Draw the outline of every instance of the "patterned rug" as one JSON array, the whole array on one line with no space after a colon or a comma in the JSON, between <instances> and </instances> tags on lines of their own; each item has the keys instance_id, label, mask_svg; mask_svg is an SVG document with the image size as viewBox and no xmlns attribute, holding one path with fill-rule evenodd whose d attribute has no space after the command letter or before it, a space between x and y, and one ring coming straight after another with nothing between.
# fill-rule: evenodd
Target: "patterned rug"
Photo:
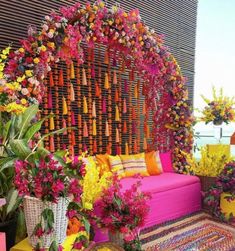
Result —
<instances>
[{"instance_id":1,"label":"patterned rug","mask_svg":"<svg viewBox=\"0 0 235 251\"><path fill-rule=\"evenodd\" d=\"M143 249L146 251L235 251L235 227L219 222L213 219L207 214L201 212L195 214L159 225L154 226L150 228L144 229L141 234L141 241L143 245Z\"/></svg>"}]
</instances>

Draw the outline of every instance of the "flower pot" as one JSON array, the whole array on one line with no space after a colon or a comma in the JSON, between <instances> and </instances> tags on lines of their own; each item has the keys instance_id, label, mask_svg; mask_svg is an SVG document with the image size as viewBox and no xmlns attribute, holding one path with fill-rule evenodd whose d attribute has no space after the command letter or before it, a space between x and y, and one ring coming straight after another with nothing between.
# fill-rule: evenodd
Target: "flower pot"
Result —
<instances>
[{"instance_id":1,"label":"flower pot","mask_svg":"<svg viewBox=\"0 0 235 251\"><path fill-rule=\"evenodd\" d=\"M35 247L38 241L38 237L32 235L35 227L40 221L42 211L47 208L52 210L54 214L54 227L53 225L54 231L49 234L45 234L42 236L43 246L46 248L48 248L53 240L55 239L59 244L63 242L66 237L66 232L68 221L66 214L67 209L69 202L69 198L59 198L58 203L47 202L43 202L37 198L26 196L24 199L23 204L27 231L29 240L31 245Z\"/></svg>"},{"instance_id":2,"label":"flower pot","mask_svg":"<svg viewBox=\"0 0 235 251\"><path fill-rule=\"evenodd\" d=\"M228 201L225 197L229 196L231 194L227 193L222 193L220 197L220 206L221 210L225 215L228 218L231 213L232 213L234 217L235 215L235 199L230 201Z\"/></svg>"},{"instance_id":3,"label":"flower pot","mask_svg":"<svg viewBox=\"0 0 235 251\"><path fill-rule=\"evenodd\" d=\"M4 222L0 222L0 232L5 232L6 238L6 245L7 249L5 250L9 251L12 246L14 246L15 242L16 235L17 223L17 215L16 217L8 221Z\"/></svg>"},{"instance_id":4,"label":"flower pot","mask_svg":"<svg viewBox=\"0 0 235 251\"><path fill-rule=\"evenodd\" d=\"M222 125L223 121L221 120L215 120L217 121L213 121L213 125L219 126Z\"/></svg>"},{"instance_id":5,"label":"flower pot","mask_svg":"<svg viewBox=\"0 0 235 251\"><path fill-rule=\"evenodd\" d=\"M119 232L117 232L113 233L109 232L109 241L114 243L120 246L121 247L123 247L124 243L123 234Z\"/></svg>"}]
</instances>

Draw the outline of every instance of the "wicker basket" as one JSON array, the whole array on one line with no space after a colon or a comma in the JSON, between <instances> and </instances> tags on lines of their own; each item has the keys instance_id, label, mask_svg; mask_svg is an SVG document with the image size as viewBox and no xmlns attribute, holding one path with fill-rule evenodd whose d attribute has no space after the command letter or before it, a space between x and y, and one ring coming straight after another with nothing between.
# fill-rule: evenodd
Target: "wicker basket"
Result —
<instances>
[{"instance_id":1,"label":"wicker basket","mask_svg":"<svg viewBox=\"0 0 235 251\"><path fill-rule=\"evenodd\" d=\"M209 190L209 189L215 182L217 178L217 177L200 176L198 176L201 182L201 191L205 192Z\"/></svg>"},{"instance_id":2,"label":"wicker basket","mask_svg":"<svg viewBox=\"0 0 235 251\"><path fill-rule=\"evenodd\" d=\"M123 247L124 243L123 234L119 232L113 233L109 232L109 241L113 243L115 243L121 247Z\"/></svg>"},{"instance_id":3,"label":"wicker basket","mask_svg":"<svg viewBox=\"0 0 235 251\"><path fill-rule=\"evenodd\" d=\"M62 243L66 237L66 232L68 221L66 215L67 207L70 201L66 198L60 198L57 204L49 202L45 204L40 200L36 198L32 197L26 196L23 202L24 211L26 222L27 231L30 243L34 248L38 242L38 238L32 234L35 227L40 221L42 211L46 208L48 208L52 210L54 214L54 227L53 225L54 231L50 234L44 235L42 238L43 243L42 243L45 248L48 248L53 240L55 239L58 243Z\"/></svg>"}]
</instances>

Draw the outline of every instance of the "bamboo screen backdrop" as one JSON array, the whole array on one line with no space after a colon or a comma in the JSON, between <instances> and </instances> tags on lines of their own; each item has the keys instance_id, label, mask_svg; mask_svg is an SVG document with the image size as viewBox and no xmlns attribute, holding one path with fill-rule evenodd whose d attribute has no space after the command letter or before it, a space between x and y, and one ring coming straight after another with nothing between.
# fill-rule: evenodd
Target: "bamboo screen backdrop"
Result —
<instances>
[{"instance_id":1,"label":"bamboo screen backdrop","mask_svg":"<svg viewBox=\"0 0 235 251\"><path fill-rule=\"evenodd\" d=\"M194 79L195 45L197 6L197 0L150 0L114 1L110 0L105 2L109 5L118 4L127 11L138 7L142 19L150 28L155 29L157 33L165 35L165 41L176 58L181 68L183 74L187 79L187 84L191 101L193 101ZM0 50L13 41L13 49L19 46L18 40L24 38L27 33L27 28L29 24L40 26L44 16L50 13L52 9L57 9L61 6L74 4L77 0L70 0L66 1L60 0L31 0L12 1L0 0L0 7L1 11L0 20ZM142 123L137 124L138 130L133 135L131 109L128 109L128 114L123 116L121 123L115 122L115 107L114 103L107 100L107 109L113 109L109 118L100 114L101 119L97 119L97 136L92 136L92 127L93 119L90 115L82 116L87 120L89 137L83 138L82 131L84 124L80 125L81 129L75 132L75 150L81 152L84 142L93 154L94 140L97 144L97 152L105 152L109 143L115 142L116 134L116 128L120 129L121 142L112 144L112 153L117 152L116 146L121 147L121 153L125 152L125 144L128 143L129 148L129 152L138 152L143 149L143 138L144 132ZM82 113L82 106L78 107L82 100L76 94L80 90L82 95L95 99L97 106L97 117L101 111L101 104L99 98L94 98L94 85L91 85L90 89L82 86L81 89L75 89L75 100L76 102L69 106L69 116L62 116L62 106L57 103L62 103L62 97L67 95L68 89L66 86L56 90L55 88L51 90L54 108L54 113L56 113L56 105L60 111L55 118L55 128L62 128L62 118L66 119L68 127L71 125L71 108L77 120L78 114ZM128 108L135 106L137 110L137 114L141 114L144 99L141 95L138 101L124 94L123 86L119 86L120 100L127 97L128 103ZM95 51L95 59L101 67L96 69L96 75L99 69L101 70L101 76L100 81L102 86L104 81L104 76L107 66L103 64L103 60L105 48L101 48ZM62 147L62 143L67 145L72 143L71 132L67 133L69 134L54 138L56 148ZM111 135L105 138L105 124L107 118L112 125ZM134 86L139 82L138 73L135 71L135 80L130 87L131 94L134 92ZM123 120L127 120L128 134L122 134ZM119 76L123 81L128 80L129 71L127 70ZM76 83L82 80L82 75L80 75L70 82L76 87ZM68 78L65 64L61 64L57 67L63 69L65 79ZM112 86L110 92L111 100L114 100L115 90ZM53 70L54 77L58 79L58 69ZM80 74L83 66L88 71L87 63L79 68ZM89 114L91 113L91 103L88 104ZM51 111L43 107L46 114ZM143 116L140 116L140 122L143 122ZM98 54L100 54L100 62L98 62ZM75 63L75 71L79 70ZM121 101L118 109L122 109ZM108 95L103 89L103 95ZM83 4L87 1L79 1ZM49 148L49 141L46 143ZM45 98L43 103L47 102Z\"/></svg>"}]
</instances>

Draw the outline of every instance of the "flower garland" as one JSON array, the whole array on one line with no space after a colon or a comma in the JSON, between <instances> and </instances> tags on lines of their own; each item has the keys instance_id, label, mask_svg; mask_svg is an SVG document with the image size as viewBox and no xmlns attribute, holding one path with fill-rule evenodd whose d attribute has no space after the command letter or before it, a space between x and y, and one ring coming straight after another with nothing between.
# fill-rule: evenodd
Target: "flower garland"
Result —
<instances>
[{"instance_id":1,"label":"flower garland","mask_svg":"<svg viewBox=\"0 0 235 251\"><path fill-rule=\"evenodd\" d=\"M21 40L21 47L14 52L10 52L4 66L4 70L0 77L0 87L1 104L6 105L13 102L27 106L33 103L40 103L45 92L44 79L47 74L51 69L51 65L59 60L63 60L70 64L74 58L79 65L83 63L84 57L81 43L84 42L90 47L95 47L95 44L103 44L128 56L124 57L126 61L131 57L135 66L143 80L143 91L146 99L146 103L148 110L153 112L153 147L162 151L172 149L174 154L174 162L176 169L182 172L184 171L185 158L180 154L180 149L189 152L192 146L192 135L191 124L192 120L188 101L187 92L184 85L185 81L175 60L164 45L162 36L158 35L141 21L138 10L132 10L128 13L115 5L109 10L102 1L97 1L92 5L88 2L84 7L78 3L69 7L62 7L58 13L52 12L50 16L46 16L41 29L38 33L35 27L31 26L28 31L28 38ZM14 88L13 95L8 93L5 87L10 83L14 83ZM169 139L166 143L166 135L170 135ZM8 97L1 101L4 96Z\"/></svg>"}]
</instances>

